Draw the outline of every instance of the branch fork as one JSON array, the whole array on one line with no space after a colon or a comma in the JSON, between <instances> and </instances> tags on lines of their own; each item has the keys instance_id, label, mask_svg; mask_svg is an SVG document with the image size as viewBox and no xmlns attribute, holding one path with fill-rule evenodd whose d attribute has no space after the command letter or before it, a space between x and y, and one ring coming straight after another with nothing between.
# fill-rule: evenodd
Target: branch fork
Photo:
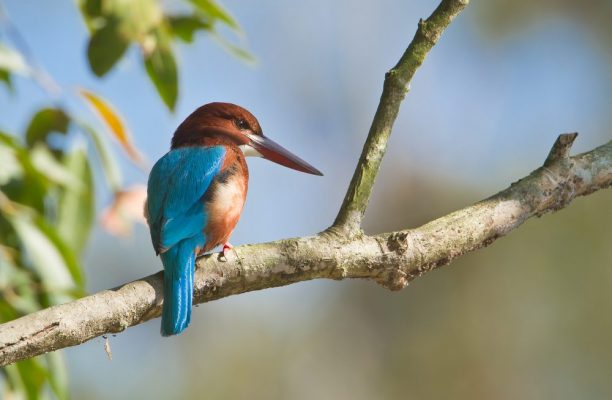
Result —
<instances>
[{"instance_id":1,"label":"branch fork","mask_svg":"<svg viewBox=\"0 0 612 400\"><path fill-rule=\"evenodd\" d=\"M315 236L286 239L274 242L236 247L222 258L212 255L200 257L197 262L194 284L194 305L245 292L264 289L318 278L335 279L357 278L372 280L391 290L398 290L406 286L410 281L467 253L488 245L518 227L529 218L565 207L575 198L612 185L612 141L586 153L570 157L569 152L577 133L559 135L542 166L506 189L484 200L416 228L370 236L364 234L360 227L393 124L412 77L451 20L467 6L468 0L443 0L432 15L420 23L414 38L396 66L387 73L380 102L358 164L335 222L331 227ZM163 274L159 272L145 278L68 303L52 307L0 325L0 366L66 347L80 344L99 336L116 333L159 316L163 299Z\"/></svg>"}]
</instances>

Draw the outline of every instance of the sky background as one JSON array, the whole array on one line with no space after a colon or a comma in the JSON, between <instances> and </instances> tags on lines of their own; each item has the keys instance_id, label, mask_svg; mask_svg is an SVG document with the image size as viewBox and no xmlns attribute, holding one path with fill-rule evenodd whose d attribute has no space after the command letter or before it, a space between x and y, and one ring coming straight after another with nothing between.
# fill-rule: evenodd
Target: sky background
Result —
<instances>
[{"instance_id":1,"label":"sky background","mask_svg":"<svg viewBox=\"0 0 612 400\"><path fill-rule=\"evenodd\" d=\"M194 309L192 326L179 338L161 339L157 319L110 338L114 360L107 361L101 338L66 351L74 398L193 397L207 393L212 398L398 398L411 393L417 398L537 398L543 395L558 398L606 398L612 387L605 377L612 367L612 341L603 335L591 337L592 332L612 327L608 314L612 282L610 242L610 192L577 201L572 209L535 221L478 255L423 277L400 293L389 293L369 282L311 282L223 299ZM222 2L244 29L242 38L223 30L223 34L247 47L259 60L251 67L227 54L202 33L192 45L179 46L180 94L174 115L166 110L143 71L136 47L102 80L94 78L85 60L87 30L73 1L5 1L8 13L40 63L63 88L86 87L110 100L126 120L137 146L152 164L167 151L173 130L194 108L212 101L236 102L254 112L266 134L325 172L323 178L299 173L259 159L249 161L251 181L248 202L231 242L236 245L318 233L332 222L346 190L379 99L384 73L395 64L414 34L419 18L428 16L438 3L430 1L228 1ZM574 153L589 150L610 140L610 48L572 14L538 11L540 18L495 36L483 21L482 2L473 2L447 30L415 76L400 112L366 220L366 230L372 233L415 226L493 194L541 165L558 133L579 131ZM161 264L152 251L146 227L138 226L130 239L120 240L96 228L84 261L90 293L159 271ZM17 79L15 94L0 90L0 130L22 133L33 111L54 101L29 81ZM126 185L145 183L148 175L122 160ZM578 281L571 268L594 271L588 282ZM111 194L102 190L97 195L98 210L110 202ZM592 344L589 351L571 346L582 338ZM580 302L563 303L581 292ZM436 376L448 384L437 385Z\"/></svg>"}]
</instances>

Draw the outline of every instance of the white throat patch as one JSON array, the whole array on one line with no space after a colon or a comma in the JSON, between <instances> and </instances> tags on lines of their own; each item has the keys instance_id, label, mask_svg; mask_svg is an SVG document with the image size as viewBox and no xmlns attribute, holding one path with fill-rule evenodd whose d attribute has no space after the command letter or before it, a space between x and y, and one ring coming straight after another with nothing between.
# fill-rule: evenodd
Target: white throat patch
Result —
<instances>
[{"instance_id":1,"label":"white throat patch","mask_svg":"<svg viewBox=\"0 0 612 400\"><path fill-rule=\"evenodd\" d=\"M263 157L261 153L251 146L247 144L243 145L240 145L239 147L245 157Z\"/></svg>"}]
</instances>

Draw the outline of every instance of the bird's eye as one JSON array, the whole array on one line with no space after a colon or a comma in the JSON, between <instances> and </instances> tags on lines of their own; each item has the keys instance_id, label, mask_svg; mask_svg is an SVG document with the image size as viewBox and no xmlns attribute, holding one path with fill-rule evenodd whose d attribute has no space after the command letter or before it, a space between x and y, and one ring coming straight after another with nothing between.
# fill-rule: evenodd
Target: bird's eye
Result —
<instances>
[{"instance_id":1,"label":"bird's eye","mask_svg":"<svg viewBox=\"0 0 612 400\"><path fill-rule=\"evenodd\" d=\"M235 121L236 125L239 129L244 130L250 129L247 123L244 119L238 119L236 120Z\"/></svg>"}]
</instances>

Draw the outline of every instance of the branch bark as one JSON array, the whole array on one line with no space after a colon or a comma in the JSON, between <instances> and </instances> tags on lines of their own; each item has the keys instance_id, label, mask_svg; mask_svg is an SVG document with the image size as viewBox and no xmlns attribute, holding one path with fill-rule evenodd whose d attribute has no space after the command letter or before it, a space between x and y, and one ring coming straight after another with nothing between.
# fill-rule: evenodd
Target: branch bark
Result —
<instances>
[{"instance_id":1,"label":"branch bark","mask_svg":"<svg viewBox=\"0 0 612 400\"><path fill-rule=\"evenodd\" d=\"M373 280L394 291L403 288L413 279L466 253L487 245L521 225L526 219L565 207L575 198L612 185L612 141L589 152L573 157L567 156L576 134L561 135L553 147L544 165L498 194L415 229L369 236L364 235L360 229L361 220L401 101L406 93L408 82L446 26L467 4L467 0L443 0L431 17L420 22L417 34L398 64L387 74L381 100L358 166L336 221L331 228L315 236L289 239L254 245L240 246L222 260L215 254L198 259L194 287L194 304L250 291L286 285L296 282L321 278L334 279L357 278ZM49 308L0 325L0 366L69 346L74 346L101 335L120 332L129 327L159 316L163 299L163 274L159 272L142 279L65 304Z\"/></svg>"},{"instance_id":2,"label":"branch bark","mask_svg":"<svg viewBox=\"0 0 612 400\"><path fill-rule=\"evenodd\" d=\"M546 164L494 196L440 218L418 228L370 236L363 235L345 236L328 231L312 236L238 247L223 260L216 254L200 258L196 269L194 303L198 304L232 295L319 278L335 279L358 278L373 280L392 290L402 289L412 280L435 268L448 264L457 257L485 246L520 226L528 218L566 207L573 199L612 185L612 141L589 152L569 158L567 152L576 134L560 135L547 159ZM0 366L62 348L79 344L103 334L116 333L160 315L163 296L163 274L159 272L148 277L65 304L49 308L0 325Z\"/></svg>"},{"instance_id":3,"label":"branch bark","mask_svg":"<svg viewBox=\"0 0 612 400\"><path fill-rule=\"evenodd\" d=\"M448 25L468 4L470 0L443 0L429 18L420 21L415 36L398 62L385 76L382 95L359 160L342 205L337 216L332 229L346 235L352 235L359 234L362 219L366 209L375 180L385 153L390 135L401 104L409 89L409 84L417 69L421 66L427 54L437 42Z\"/></svg>"}]
</instances>

